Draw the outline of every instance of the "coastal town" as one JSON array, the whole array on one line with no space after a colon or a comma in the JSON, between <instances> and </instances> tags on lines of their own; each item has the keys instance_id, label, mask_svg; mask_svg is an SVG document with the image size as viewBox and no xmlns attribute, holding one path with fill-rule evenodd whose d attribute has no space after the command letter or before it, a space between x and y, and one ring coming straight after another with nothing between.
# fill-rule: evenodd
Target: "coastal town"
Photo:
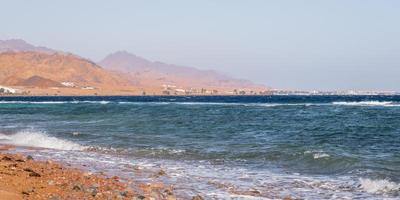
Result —
<instances>
[{"instance_id":1,"label":"coastal town","mask_svg":"<svg viewBox=\"0 0 400 200\"><path fill-rule=\"evenodd\" d=\"M205 95L214 96L223 95L227 96L242 95L283 95L281 96L289 95L308 96L313 95L317 96L320 95L327 96L331 95L333 96L337 95L337 96L341 95L345 96L347 95L351 96L364 95L400 95L400 92L392 91L370 91L348 90L333 91L301 90L285 90L273 89L262 91L256 91L243 89L223 90L214 89L198 88L185 88L173 85L169 85L163 84L160 88L158 92L146 92L145 90L139 91L131 91L133 92L124 94L124 95L129 96L150 96L154 95L177 96L188 96ZM88 86L84 86L80 87L76 86L73 82L62 82L62 87L58 87L40 88L39 89L51 91L57 91L56 93L48 92L47 95L38 95L41 96L60 96L64 95L59 91L65 89L69 89L85 91L91 90L96 91L97 89L96 87ZM7 86L0 85L0 95L3 96L22 96L20 95L35 96L35 93L31 93L32 87L30 88ZM97 95L94 92L93 95Z\"/></svg>"}]
</instances>

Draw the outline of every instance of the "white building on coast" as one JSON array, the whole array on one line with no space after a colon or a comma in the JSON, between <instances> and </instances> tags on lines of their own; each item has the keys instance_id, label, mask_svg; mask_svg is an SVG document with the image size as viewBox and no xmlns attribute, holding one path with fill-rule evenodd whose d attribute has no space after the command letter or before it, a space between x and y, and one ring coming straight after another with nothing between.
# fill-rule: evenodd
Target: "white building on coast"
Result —
<instances>
[{"instance_id":1,"label":"white building on coast","mask_svg":"<svg viewBox=\"0 0 400 200\"><path fill-rule=\"evenodd\" d=\"M3 86L0 85L0 95L1 93L6 94L14 94L18 92L18 91L19 90L15 89L9 87Z\"/></svg>"}]
</instances>

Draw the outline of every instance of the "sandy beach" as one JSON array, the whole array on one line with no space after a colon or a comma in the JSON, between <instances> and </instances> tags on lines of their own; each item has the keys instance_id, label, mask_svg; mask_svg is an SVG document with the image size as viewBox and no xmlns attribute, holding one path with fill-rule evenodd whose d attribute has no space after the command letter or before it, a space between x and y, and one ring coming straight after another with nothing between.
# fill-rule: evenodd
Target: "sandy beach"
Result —
<instances>
[{"instance_id":1,"label":"sandy beach","mask_svg":"<svg viewBox=\"0 0 400 200\"><path fill-rule=\"evenodd\" d=\"M173 188L164 186L162 183L140 184L132 190L131 183L123 181L118 176L108 177L106 175L89 173L81 170L67 166L65 163L58 163L50 160L44 161L39 161L30 155L14 154L0 152L0 195L1 199L13 200L26 199L33 199L37 200L46 199L56 200L69 199L161 199L172 200L176 199L173 194ZM9 150L13 146L2 146L0 150L3 151Z\"/></svg>"}]
</instances>

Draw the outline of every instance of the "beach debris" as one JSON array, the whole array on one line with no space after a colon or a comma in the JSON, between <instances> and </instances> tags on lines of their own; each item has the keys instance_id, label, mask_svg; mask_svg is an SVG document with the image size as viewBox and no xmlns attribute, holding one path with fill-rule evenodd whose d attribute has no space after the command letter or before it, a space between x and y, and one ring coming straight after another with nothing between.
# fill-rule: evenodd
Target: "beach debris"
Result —
<instances>
[{"instance_id":1,"label":"beach debris","mask_svg":"<svg viewBox=\"0 0 400 200\"><path fill-rule=\"evenodd\" d=\"M159 199L164 199L162 193L160 193L160 191L156 189L153 188L151 191L150 196L150 198Z\"/></svg>"},{"instance_id":2,"label":"beach debris","mask_svg":"<svg viewBox=\"0 0 400 200\"><path fill-rule=\"evenodd\" d=\"M166 174L166 172L165 171L161 169L161 170L158 171L157 175L160 176L165 176Z\"/></svg>"},{"instance_id":3,"label":"beach debris","mask_svg":"<svg viewBox=\"0 0 400 200\"><path fill-rule=\"evenodd\" d=\"M142 195L137 195L133 197L132 200L142 200L146 199L146 197Z\"/></svg>"},{"instance_id":4,"label":"beach debris","mask_svg":"<svg viewBox=\"0 0 400 200\"><path fill-rule=\"evenodd\" d=\"M48 183L49 187L50 186L54 185L54 181L53 180L49 180Z\"/></svg>"},{"instance_id":5,"label":"beach debris","mask_svg":"<svg viewBox=\"0 0 400 200\"><path fill-rule=\"evenodd\" d=\"M7 161L12 161L12 158L7 156L3 156L2 160Z\"/></svg>"},{"instance_id":6,"label":"beach debris","mask_svg":"<svg viewBox=\"0 0 400 200\"><path fill-rule=\"evenodd\" d=\"M176 197L172 196L174 195L170 195L166 197L166 200L177 200Z\"/></svg>"},{"instance_id":7,"label":"beach debris","mask_svg":"<svg viewBox=\"0 0 400 200\"><path fill-rule=\"evenodd\" d=\"M165 189L164 192L164 194L169 195L173 195L172 191L169 189Z\"/></svg>"},{"instance_id":8,"label":"beach debris","mask_svg":"<svg viewBox=\"0 0 400 200\"><path fill-rule=\"evenodd\" d=\"M24 168L23 170L27 172L35 172L30 168Z\"/></svg>"},{"instance_id":9,"label":"beach debris","mask_svg":"<svg viewBox=\"0 0 400 200\"><path fill-rule=\"evenodd\" d=\"M261 192L255 189L252 189L244 191L238 191L233 188L229 188L231 193L233 194L240 195L245 195L249 196L258 197L262 195Z\"/></svg>"},{"instance_id":10,"label":"beach debris","mask_svg":"<svg viewBox=\"0 0 400 200\"><path fill-rule=\"evenodd\" d=\"M87 191L89 193L94 197L96 196L98 192L98 188L96 186L92 186L88 188Z\"/></svg>"},{"instance_id":11,"label":"beach debris","mask_svg":"<svg viewBox=\"0 0 400 200\"><path fill-rule=\"evenodd\" d=\"M159 170L152 175L150 176L156 178L163 176L166 176L168 174L162 169Z\"/></svg>"},{"instance_id":12,"label":"beach debris","mask_svg":"<svg viewBox=\"0 0 400 200\"><path fill-rule=\"evenodd\" d=\"M28 160L34 160L32 156L30 155L29 155L25 158Z\"/></svg>"},{"instance_id":13,"label":"beach debris","mask_svg":"<svg viewBox=\"0 0 400 200\"><path fill-rule=\"evenodd\" d=\"M92 177L93 173L89 172L87 172L83 174L83 176L89 179L91 175Z\"/></svg>"},{"instance_id":14,"label":"beach debris","mask_svg":"<svg viewBox=\"0 0 400 200\"><path fill-rule=\"evenodd\" d=\"M57 196L53 196L48 200L61 200L61 198Z\"/></svg>"},{"instance_id":15,"label":"beach debris","mask_svg":"<svg viewBox=\"0 0 400 200\"><path fill-rule=\"evenodd\" d=\"M74 185L72 189L72 190L77 191L78 191L82 190L82 186L78 185Z\"/></svg>"},{"instance_id":16,"label":"beach debris","mask_svg":"<svg viewBox=\"0 0 400 200\"><path fill-rule=\"evenodd\" d=\"M25 160L21 159L17 159L14 161L19 162L25 162Z\"/></svg>"},{"instance_id":17,"label":"beach debris","mask_svg":"<svg viewBox=\"0 0 400 200\"><path fill-rule=\"evenodd\" d=\"M38 173L33 171L34 172L32 172L28 175L31 177L40 177L42 176Z\"/></svg>"},{"instance_id":18,"label":"beach debris","mask_svg":"<svg viewBox=\"0 0 400 200\"><path fill-rule=\"evenodd\" d=\"M162 199L171 200L176 200L176 197L173 195L172 190L174 189L170 188L172 189L165 189L163 193L162 194L164 198Z\"/></svg>"},{"instance_id":19,"label":"beach debris","mask_svg":"<svg viewBox=\"0 0 400 200\"><path fill-rule=\"evenodd\" d=\"M80 135L80 133L78 132L72 132L72 135L75 136Z\"/></svg>"},{"instance_id":20,"label":"beach debris","mask_svg":"<svg viewBox=\"0 0 400 200\"><path fill-rule=\"evenodd\" d=\"M113 176L112 179L117 182L119 181L119 177L117 176Z\"/></svg>"},{"instance_id":21,"label":"beach debris","mask_svg":"<svg viewBox=\"0 0 400 200\"><path fill-rule=\"evenodd\" d=\"M30 168L24 168L23 170L27 172L30 172L29 176L34 177L40 177L42 176L38 173L34 171Z\"/></svg>"},{"instance_id":22,"label":"beach debris","mask_svg":"<svg viewBox=\"0 0 400 200\"><path fill-rule=\"evenodd\" d=\"M202 196L198 195L195 196L191 199L194 200L204 200L204 198Z\"/></svg>"},{"instance_id":23,"label":"beach debris","mask_svg":"<svg viewBox=\"0 0 400 200\"><path fill-rule=\"evenodd\" d=\"M34 188L29 188L27 189L22 191L21 193L24 195L30 195L30 194L35 192Z\"/></svg>"},{"instance_id":24,"label":"beach debris","mask_svg":"<svg viewBox=\"0 0 400 200\"><path fill-rule=\"evenodd\" d=\"M119 194L120 196L125 197L129 194L128 193L127 191L120 191Z\"/></svg>"},{"instance_id":25,"label":"beach debris","mask_svg":"<svg viewBox=\"0 0 400 200\"><path fill-rule=\"evenodd\" d=\"M15 168L17 167L17 164L13 163L14 164L9 164L8 167Z\"/></svg>"}]
</instances>

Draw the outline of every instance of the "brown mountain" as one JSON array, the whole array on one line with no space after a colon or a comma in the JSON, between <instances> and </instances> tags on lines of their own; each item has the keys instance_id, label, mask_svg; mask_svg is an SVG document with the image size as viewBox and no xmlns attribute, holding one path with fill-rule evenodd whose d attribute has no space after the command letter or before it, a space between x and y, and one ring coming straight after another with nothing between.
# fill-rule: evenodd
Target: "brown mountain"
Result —
<instances>
[{"instance_id":1,"label":"brown mountain","mask_svg":"<svg viewBox=\"0 0 400 200\"><path fill-rule=\"evenodd\" d=\"M0 54L0 84L9 85L15 85L39 87L60 87L62 82L69 82L74 84L79 87L92 86L90 87L106 88L121 87L130 85L128 81L119 75L104 69L92 62L73 55L61 54L56 53L50 54L39 52L6 52Z\"/></svg>"},{"instance_id":2,"label":"brown mountain","mask_svg":"<svg viewBox=\"0 0 400 200\"><path fill-rule=\"evenodd\" d=\"M175 65L162 63L163 62L153 62L129 53L125 51L119 51L108 56L97 64L107 69L108 69L123 73L130 77L132 83L138 86L152 86L159 87L163 85L174 85L178 87L187 88L193 87L194 88L213 88L217 89L250 88L261 88L265 89L265 87L252 83L251 81L236 79L226 76L211 70L200 70L195 68Z\"/></svg>"}]
</instances>

